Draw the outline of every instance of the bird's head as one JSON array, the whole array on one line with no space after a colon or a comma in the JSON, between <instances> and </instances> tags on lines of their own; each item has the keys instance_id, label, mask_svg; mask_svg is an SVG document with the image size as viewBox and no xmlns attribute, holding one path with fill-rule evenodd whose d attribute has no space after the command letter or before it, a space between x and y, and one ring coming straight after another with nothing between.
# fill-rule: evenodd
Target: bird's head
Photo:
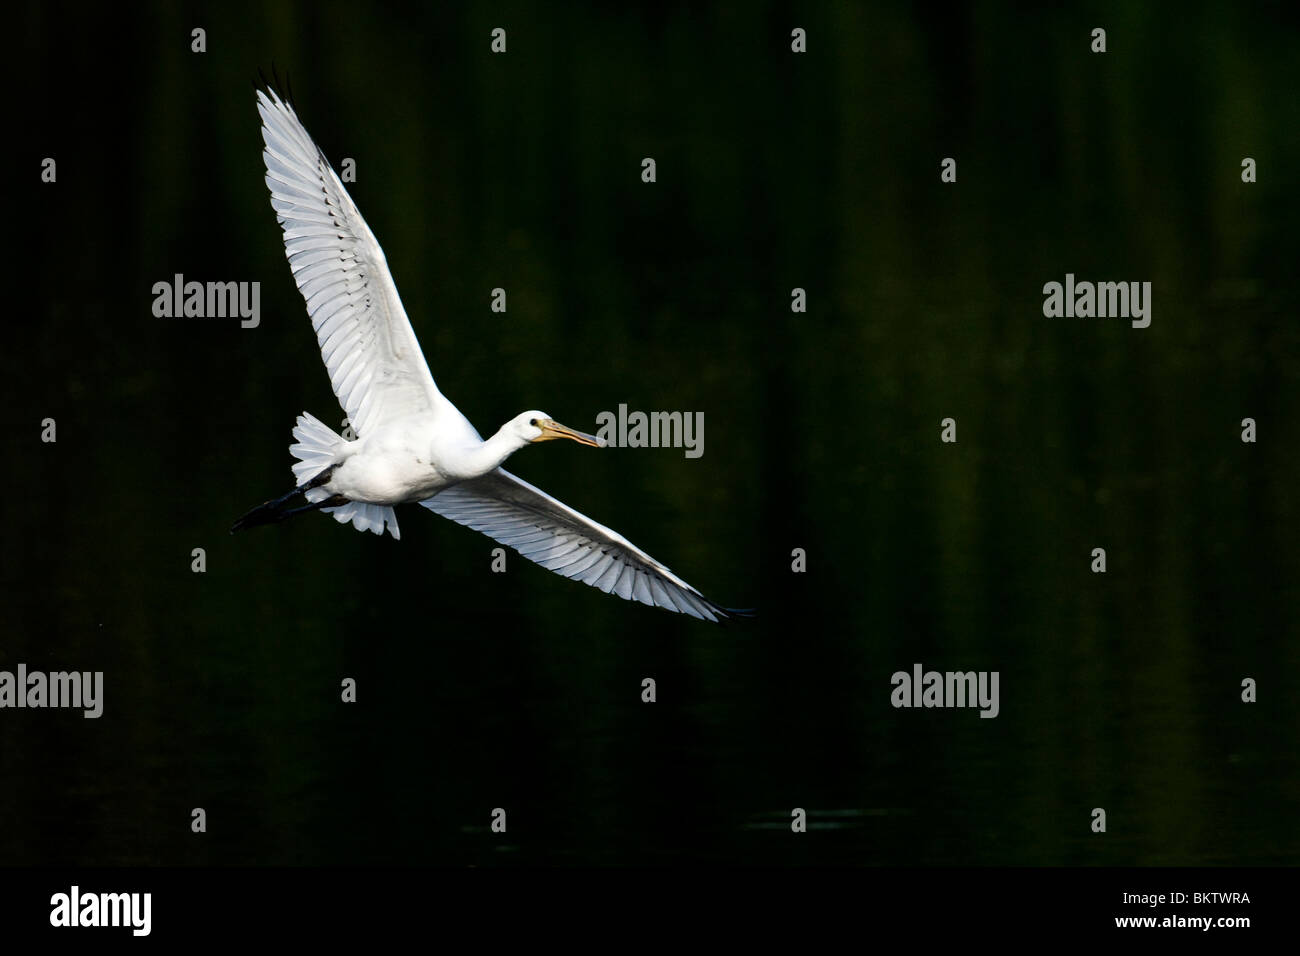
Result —
<instances>
[{"instance_id":1,"label":"bird's head","mask_svg":"<svg viewBox=\"0 0 1300 956\"><path fill-rule=\"evenodd\" d=\"M513 420L514 430L523 441L530 443L566 438L585 445L599 447L603 444L595 436L572 429L555 421L543 412L536 410L523 412Z\"/></svg>"}]
</instances>

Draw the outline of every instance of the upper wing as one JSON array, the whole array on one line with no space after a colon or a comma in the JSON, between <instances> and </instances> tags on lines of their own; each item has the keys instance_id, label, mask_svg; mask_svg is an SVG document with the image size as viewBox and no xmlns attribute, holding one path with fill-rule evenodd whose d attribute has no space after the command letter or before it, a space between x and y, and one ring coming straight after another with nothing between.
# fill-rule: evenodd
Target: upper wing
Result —
<instances>
[{"instance_id":1,"label":"upper wing","mask_svg":"<svg viewBox=\"0 0 1300 956\"><path fill-rule=\"evenodd\" d=\"M287 256L314 326L333 389L358 436L387 420L415 412L436 412L447 402L437 389L401 303L380 246L320 149L316 146L291 107L273 92L257 92L265 149L263 155L273 207L283 228Z\"/></svg>"},{"instance_id":2,"label":"upper wing","mask_svg":"<svg viewBox=\"0 0 1300 956\"><path fill-rule=\"evenodd\" d=\"M620 534L590 519L515 476L499 468L485 476L456 484L421 502L423 506L443 516L484 533L548 569L618 596L710 621L726 620L737 612L716 605Z\"/></svg>"}]
</instances>

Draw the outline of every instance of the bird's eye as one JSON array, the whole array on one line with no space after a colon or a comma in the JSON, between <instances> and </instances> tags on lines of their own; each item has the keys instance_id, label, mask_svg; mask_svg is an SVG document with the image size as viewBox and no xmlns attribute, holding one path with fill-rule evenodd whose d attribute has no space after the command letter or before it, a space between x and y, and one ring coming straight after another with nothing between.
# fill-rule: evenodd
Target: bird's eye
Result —
<instances>
[{"instance_id":1,"label":"bird's eye","mask_svg":"<svg viewBox=\"0 0 1300 956\"><path fill-rule=\"evenodd\" d=\"M533 427L537 427L537 419L533 418L534 419L530 419L529 425Z\"/></svg>"}]
</instances>

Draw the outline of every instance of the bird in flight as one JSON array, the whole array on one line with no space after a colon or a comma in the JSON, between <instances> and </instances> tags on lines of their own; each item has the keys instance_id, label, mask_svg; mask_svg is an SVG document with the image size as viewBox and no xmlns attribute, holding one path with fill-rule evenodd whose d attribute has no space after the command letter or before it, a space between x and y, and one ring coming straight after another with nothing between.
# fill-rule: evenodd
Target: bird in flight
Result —
<instances>
[{"instance_id":1,"label":"bird in flight","mask_svg":"<svg viewBox=\"0 0 1300 956\"><path fill-rule=\"evenodd\" d=\"M235 523L232 533L318 509L359 530L400 537L394 505L414 503L483 533L546 568L619 597L714 622L749 613L719 606L619 534L582 514L500 467L506 458L527 445L561 438L596 447L599 439L558 423L542 411L523 411L486 440L436 386L399 296L380 246L325 157L304 128L291 105L272 90L257 90L266 178L296 284L305 299L333 390L358 437L349 441L305 411L297 420L291 450L296 488L249 511ZM294 495L303 495L306 505L290 506Z\"/></svg>"}]
</instances>

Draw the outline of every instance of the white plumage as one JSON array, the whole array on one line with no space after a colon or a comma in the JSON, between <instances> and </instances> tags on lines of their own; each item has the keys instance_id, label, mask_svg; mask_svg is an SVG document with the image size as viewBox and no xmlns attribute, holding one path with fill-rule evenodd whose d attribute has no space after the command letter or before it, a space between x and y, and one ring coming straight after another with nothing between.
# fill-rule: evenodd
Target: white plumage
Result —
<instances>
[{"instance_id":1,"label":"white plumage","mask_svg":"<svg viewBox=\"0 0 1300 956\"><path fill-rule=\"evenodd\" d=\"M436 387L390 275L382 249L329 164L288 105L259 91L267 185L284 237L287 258L310 315L334 391L358 435L371 431L381 422L408 414L435 414L448 403Z\"/></svg>"},{"instance_id":2,"label":"white plumage","mask_svg":"<svg viewBox=\"0 0 1300 956\"><path fill-rule=\"evenodd\" d=\"M583 515L499 467L485 476L459 483L422 502L425 507L507 545L547 569L618 596L712 621L733 613L710 602L695 589L621 535Z\"/></svg>"},{"instance_id":3,"label":"white plumage","mask_svg":"<svg viewBox=\"0 0 1300 956\"><path fill-rule=\"evenodd\" d=\"M360 530L400 537L394 505L417 502L445 517L482 532L549 570L627 599L716 622L738 613L718 606L623 537L500 468L503 461L526 444L560 438L597 446L597 439L557 423L540 411L523 412L486 441L438 390L400 300L380 246L324 156L299 121L293 109L274 92L257 92L268 184L293 275L306 303L333 389L358 437L350 442L308 413L301 414L293 431L296 489L251 511L236 523L235 531L317 508ZM286 511L284 503L300 491L309 505Z\"/></svg>"}]
</instances>

